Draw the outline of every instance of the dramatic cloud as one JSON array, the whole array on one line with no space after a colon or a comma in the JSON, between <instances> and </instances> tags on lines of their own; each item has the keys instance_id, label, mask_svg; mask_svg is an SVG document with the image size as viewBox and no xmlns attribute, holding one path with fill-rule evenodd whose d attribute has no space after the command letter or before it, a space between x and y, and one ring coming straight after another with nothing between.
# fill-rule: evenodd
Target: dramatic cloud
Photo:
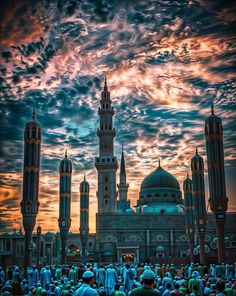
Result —
<instances>
[{"instance_id":1,"label":"dramatic cloud","mask_svg":"<svg viewBox=\"0 0 236 296\"><path fill-rule=\"evenodd\" d=\"M204 121L210 112L210 106L214 101L216 113L223 118L224 130L225 158L227 184L227 194L229 198L229 210L236 210L235 182L236 174L236 108L235 91L236 73L235 69L236 57L236 38L234 34L236 27L235 4L221 1L160 1L90 0L74 1L47 0L33 1L1 1L0 74L0 231L7 231L20 227L21 215L19 206L22 196L23 134L25 123L31 119L32 108L36 107L37 119L42 126L43 136L40 183L40 211L38 217L44 231L57 231L58 207L58 167L66 148L73 163L72 212L72 231L79 231L79 186L85 172L91 188L90 230L95 231L96 195L96 171L94 167L94 158L98 153L98 141L96 134L100 93L103 86L104 73L106 73L115 111L114 121L117 134L115 141L115 153L120 160L121 144L124 143L131 204L135 205L142 179L157 167L159 157L163 167L175 175L181 184L190 168L190 160L197 146L206 161L204 130ZM206 193L208 198L207 175L206 169Z\"/></svg>"}]
</instances>

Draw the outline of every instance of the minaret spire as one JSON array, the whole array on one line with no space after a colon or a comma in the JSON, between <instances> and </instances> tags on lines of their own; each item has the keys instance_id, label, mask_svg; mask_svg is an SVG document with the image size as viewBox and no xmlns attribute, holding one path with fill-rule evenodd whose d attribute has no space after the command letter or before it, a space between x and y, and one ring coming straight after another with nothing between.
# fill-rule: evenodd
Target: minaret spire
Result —
<instances>
[{"instance_id":1,"label":"minaret spire","mask_svg":"<svg viewBox=\"0 0 236 296\"><path fill-rule=\"evenodd\" d=\"M85 256L85 252L89 233L89 194L90 188L89 184L86 180L86 176L84 173L84 179L80 184L80 229L79 227L80 233L80 237L82 248L82 256Z\"/></svg>"},{"instance_id":2,"label":"minaret spire","mask_svg":"<svg viewBox=\"0 0 236 296\"><path fill-rule=\"evenodd\" d=\"M107 84L107 80L106 75L105 73L104 84L104 91L107 91L108 89Z\"/></svg>"},{"instance_id":3,"label":"minaret spire","mask_svg":"<svg viewBox=\"0 0 236 296\"><path fill-rule=\"evenodd\" d=\"M61 263L64 264L66 263L66 245L68 234L71 224L71 188L72 166L72 162L68 159L67 158L67 151L66 149L65 158L61 160L59 167L60 184L59 195L59 214L58 225L60 229L61 245Z\"/></svg>"},{"instance_id":4,"label":"minaret spire","mask_svg":"<svg viewBox=\"0 0 236 296\"><path fill-rule=\"evenodd\" d=\"M218 262L220 263L225 262L225 228L226 214L228 206L228 200L226 192L225 176L224 157L223 130L221 118L214 114L214 107L212 104L211 114L205 121L205 135L206 143L207 161L208 167L209 189L209 199L210 207L215 216L216 228L217 235L218 239Z\"/></svg>"},{"instance_id":5,"label":"minaret spire","mask_svg":"<svg viewBox=\"0 0 236 296\"><path fill-rule=\"evenodd\" d=\"M159 167L161 167L161 162L160 157L158 161Z\"/></svg>"},{"instance_id":6,"label":"minaret spire","mask_svg":"<svg viewBox=\"0 0 236 296\"><path fill-rule=\"evenodd\" d=\"M124 175L125 179L125 184L126 182L126 173L125 164L124 153L123 149L123 145L122 143L122 148L121 161L120 176L123 175Z\"/></svg>"},{"instance_id":7,"label":"minaret spire","mask_svg":"<svg viewBox=\"0 0 236 296\"><path fill-rule=\"evenodd\" d=\"M114 154L114 139L116 135L115 127L114 129L113 125L113 121L114 111L110 97L110 93L107 87L107 80L105 75L104 88L101 94L100 106L98 112L100 120L99 129L97 129L97 135L99 139L99 156L95 160L95 166L98 172L98 180L102 180L98 182L97 198L98 196L98 213L116 213L117 209L117 202L116 179L116 171L118 167L116 156Z\"/></svg>"},{"instance_id":8,"label":"minaret spire","mask_svg":"<svg viewBox=\"0 0 236 296\"><path fill-rule=\"evenodd\" d=\"M187 177L184 181L183 183L184 197L185 213L185 217L186 233L188 237L189 246L190 254L189 252L190 258L190 262L193 262L194 260L194 253L193 255L194 249L194 209L193 211L194 202L192 192L192 181L189 177L189 173L187 171Z\"/></svg>"},{"instance_id":9,"label":"minaret spire","mask_svg":"<svg viewBox=\"0 0 236 296\"><path fill-rule=\"evenodd\" d=\"M35 119L35 110L33 110L32 115L33 120L26 124L24 134L24 158L23 181L23 185L21 207L21 211L23 218L23 224L25 232L25 269L31 265L31 254L30 243L32 238L32 234L34 227L36 223L36 218L38 213L39 203L39 198L38 194L39 182L40 160L41 142L41 127Z\"/></svg>"},{"instance_id":10,"label":"minaret spire","mask_svg":"<svg viewBox=\"0 0 236 296\"><path fill-rule=\"evenodd\" d=\"M128 201L128 196L127 198L129 184L127 184L126 179L125 159L124 156L124 148L122 143L121 163L120 166L120 183L117 185L119 193L119 200L117 204L118 210L118 212L124 212L128 209L130 209L130 201Z\"/></svg>"},{"instance_id":11,"label":"minaret spire","mask_svg":"<svg viewBox=\"0 0 236 296\"><path fill-rule=\"evenodd\" d=\"M206 261L204 245L204 240L206 229L206 221L207 217L205 199L205 195L204 172L204 164L203 159L198 153L196 150L196 154L191 160L192 182L192 192L194 203L195 221L196 231L198 236L198 240L200 248L200 264L205 264Z\"/></svg>"},{"instance_id":12,"label":"minaret spire","mask_svg":"<svg viewBox=\"0 0 236 296\"><path fill-rule=\"evenodd\" d=\"M214 103L212 103L211 108L211 114L214 115Z\"/></svg>"}]
</instances>

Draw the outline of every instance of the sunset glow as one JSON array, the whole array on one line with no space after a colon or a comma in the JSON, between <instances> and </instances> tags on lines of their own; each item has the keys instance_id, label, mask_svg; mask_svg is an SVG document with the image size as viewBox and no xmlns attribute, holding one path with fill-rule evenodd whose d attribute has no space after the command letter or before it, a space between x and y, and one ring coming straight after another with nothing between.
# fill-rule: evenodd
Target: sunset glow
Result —
<instances>
[{"instance_id":1,"label":"sunset glow","mask_svg":"<svg viewBox=\"0 0 236 296\"><path fill-rule=\"evenodd\" d=\"M98 153L98 140L96 134L98 126L98 111L100 95L106 74L114 111L114 125L116 129L115 154L120 162L122 143L124 148L129 189L128 196L133 207L135 205L143 178L157 167L159 157L163 167L176 177L181 185L190 169L190 160L197 146L205 162L206 195L208 198L208 185L204 130L204 120L210 113L211 103L215 104L215 113L222 118L224 130L224 147L227 194L229 199L229 211L236 211L236 139L235 60L236 38L234 32L236 18L229 6L220 9L209 1L99 1L66 1L59 5L59 1L20 1L2 5L4 17L1 22L0 53L1 57L0 114L0 232L18 230L21 224L20 202L22 198L22 177L24 142L23 137L25 123L31 120L32 109L36 107L36 117L42 128L42 136L39 209L36 223L41 225L44 233L48 231L58 231L59 185L59 176L58 167L66 148L73 165L72 183L71 232L79 232L79 186L85 174L90 185L90 232L95 232L95 224L97 208L96 188L97 184L97 173L93 162Z\"/></svg>"}]
</instances>

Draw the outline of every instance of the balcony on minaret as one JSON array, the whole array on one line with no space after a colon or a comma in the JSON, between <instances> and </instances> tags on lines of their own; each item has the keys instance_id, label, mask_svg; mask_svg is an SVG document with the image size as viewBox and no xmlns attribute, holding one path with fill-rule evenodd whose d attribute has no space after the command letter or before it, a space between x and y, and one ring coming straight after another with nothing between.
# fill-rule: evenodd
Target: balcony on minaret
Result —
<instances>
[{"instance_id":1,"label":"balcony on minaret","mask_svg":"<svg viewBox=\"0 0 236 296\"><path fill-rule=\"evenodd\" d=\"M108 157L104 156L102 157L95 157L95 166L97 167L106 166L104 167L109 166L109 168L113 167L118 168L118 164L116 156L114 156Z\"/></svg>"},{"instance_id":2,"label":"balcony on minaret","mask_svg":"<svg viewBox=\"0 0 236 296\"><path fill-rule=\"evenodd\" d=\"M114 111L113 107L107 108L106 107L106 104L102 104L105 105L103 108L100 108L99 106L98 113L100 115L109 114L113 116L114 115Z\"/></svg>"},{"instance_id":3,"label":"balcony on minaret","mask_svg":"<svg viewBox=\"0 0 236 296\"><path fill-rule=\"evenodd\" d=\"M98 137L105 136L109 136L114 137L116 136L116 132L115 128L111 129L97 129L97 135Z\"/></svg>"}]
</instances>

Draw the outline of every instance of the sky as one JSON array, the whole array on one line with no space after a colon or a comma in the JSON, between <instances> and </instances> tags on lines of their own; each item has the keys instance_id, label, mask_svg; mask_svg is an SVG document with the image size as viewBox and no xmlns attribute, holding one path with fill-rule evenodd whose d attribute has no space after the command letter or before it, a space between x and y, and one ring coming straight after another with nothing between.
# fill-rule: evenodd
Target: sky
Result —
<instances>
[{"instance_id":1,"label":"sky","mask_svg":"<svg viewBox=\"0 0 236 296\"><path fill-rule=\"evenodd\" d=\"M72 190L72 220L71 231L79 232L79 185L85 173L90 184L90 231L95 232L95 214L97 210L96 192L97 188L94 159L98 154L98 140L96 133L99 118L97 112L105 73L107 78L113 106L115 110L114 123L117 134L115 141L115 153L120 162L122 142L124 146L129 191L128 195L132 205L136 204L141 183L144 177L156 169L160 157L162 167L174 175L182 186L183 181L190 168L190 162L197 146L207 168L206 160L204 129L204 121L210 114L210 106L214 102L216 114L222 118L224 129L224 143L227 195L229 199L229 211L236 211L236 102L235 98L236 80L236 21L234 1L211 1L203 0L157 1L149 0L137 1L119 0L88 1L61 0L21 1L3 0L0 4L0 182L0 232L18 230L22 223L20 204L22 198L23 134L25 123L31 120L32 109L36 107L36 117L42 128L42 139L39 201L40 205L37 223L41 225L43 232L58 231L59 185L58 167L66 148L73 163ZM205 172L206 192L206 201L208 198L208 181L206 168Z\"/></svg>"}]
</instances>

